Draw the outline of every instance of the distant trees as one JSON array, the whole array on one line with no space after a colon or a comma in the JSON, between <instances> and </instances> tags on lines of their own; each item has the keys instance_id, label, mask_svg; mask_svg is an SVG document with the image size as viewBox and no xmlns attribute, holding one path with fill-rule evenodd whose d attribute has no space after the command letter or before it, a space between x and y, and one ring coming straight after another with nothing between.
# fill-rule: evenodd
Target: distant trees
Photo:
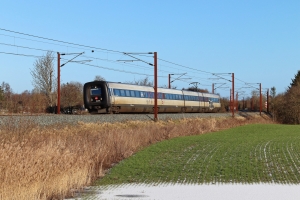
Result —
<instances>
[{"instance_id":1,"label":"distant trees","mask_svg":"<svg viewBox=\"0 0 300 200\"><path fill-rule=\"evenodd\" d=\"M127 82L127 83L132 84L144 86L152 86L153 87L154 86L153 81L151 81L150 82L149 77L144 77L146 78L143 78L139 80L135 80L131 82Z\"/></svg>"},{"instance_id":2,"label":"distant trees","mask_svg":"<svg viewBox=\"0 0 300 200\"><path fill-rule=\"evenodd\" d=\"M291 81L289 88L288 86L288 91L293 88L298 87L296 86L300 86L300 70L298 70L298 72L295 76L293 80L292 78L292 83Z\"/></svg>"},{"instance_id":3,"label":"distant trees","mask_svg":"<svg viewBox=\"0 0 300 200\"><path fill-rule=\"evenodd\" d=\"M188 87L187 89L183 88L182 90L195 91L203 93L209 93L207 89L203 89L192 86L193 87Z\"/></svg>"},{"instance_id":4,"label":"distant trees","mask_svg":"<svg viewBox=\"0 0 300 200\"><path fill-rule=\"evenodd\" d=\"M278 95L274 98L274 114L275 114L278 121L283 123L292 124L300 124L300 69L297 74L295 76L285 93Z\"/></svg>"},{"instance_id":5,"label":"distant trees","mask_svg":"<svg viewBox=\"0 0 300 200\"><path fill-rule=\"evenodd\" d=\"M105 81L105 78L101 77L103 76L97 75L96 75L94 79L94 81Z\"/></svg>"},{"instance_id":6,"label":"distant trees","mask_svg":"<svg viewBox=\"0 0 300 200\"><path fill-rule=\"evenodd\" d=\"M4 100L4 92L1 86L0 87L0 102Z\"/></svg>"},{"instance_id":7,"label":"distant trees","mask_svg":"<svg viewBox=\"0 0 300 200\"><path fill-rule=\"evenodd\" d=\"M34 91L31 92L27 90L19 94L14 93L9 84L2 81L1 88L0 109L2 113L41 113L45 112L46 108L46 99L44 94L38 93Z\"/></svg>"},{"instance_id":8,"label":"distant trees","mask_svg":"<svg viewBox=\"0 0 300 200\"><path fill-rule=\"evenodd\" d=\"M69 82L71 83L63 84L61 87L61 103L62 107L67 107L82 106L83 104L83 86L81 83L77 82Z\"/></svg>"},{"instance_id":9,"label":"distant trees","mask_svg":"<svg viewBox=\"0 0 300 200\"><path fill-rule=\"evenodd\" d=\"M9 84L5 82L2 82L1 87L2 94L1 101L1 108L7 110L11 108L13 103L12 100L12 95L13 93L11 88Z\"/></svg>"},{"instance_id":10,"label":"distant trees","mask_svg":"<svg viewBox=\"0 0 300 200\"><path fill-rule=\"evenodd\" d=\"M52 106L54 105L56 101L56 97L55 93L56 83L54 75L54 62L53 52L49 51L42 57L37 59L34 63L34 67L31 71L31 74L33 79L32 83L35 89L39 91L45 95L46 97L47 102L48 106Z\"/></svg>"}]
</instances>

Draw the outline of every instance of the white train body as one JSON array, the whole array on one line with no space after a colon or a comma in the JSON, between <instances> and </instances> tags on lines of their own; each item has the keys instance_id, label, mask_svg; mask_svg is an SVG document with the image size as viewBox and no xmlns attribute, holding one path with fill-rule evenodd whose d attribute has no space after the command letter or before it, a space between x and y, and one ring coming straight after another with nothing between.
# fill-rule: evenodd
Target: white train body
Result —
<instances>
[{"instance_id":1,"label":"white train body","mask_svg":"<svg viewBox=\"0 0 300 200\"><path fill-rule=\"evenodd\" d=\"M90 112L103 113L134 113L153 112L154 102L154 87L142 86L130 84L117 83L101 81L95 81L84 84L84 100L85 106ZM203 93L190 91L170 89L162 88L158 88L158 112L199 112L216 111L220 109L220 96L215 94Z\"/></svg>"}]
</instances>

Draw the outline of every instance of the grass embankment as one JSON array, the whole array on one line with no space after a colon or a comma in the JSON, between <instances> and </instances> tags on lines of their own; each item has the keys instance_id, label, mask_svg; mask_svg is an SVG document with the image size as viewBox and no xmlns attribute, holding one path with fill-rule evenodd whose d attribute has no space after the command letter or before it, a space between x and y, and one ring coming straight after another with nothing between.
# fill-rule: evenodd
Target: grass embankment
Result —
<instances>
[{"instance_id":1,"label":"grass embankment","mask_svg":"<svg viewBox=\"0 0 300 200\"><path fill-rule=\"evenodd\" d=\"M79 189L94 182L98 178L104 175L104 171L120 161L145 147L157 142L171 138L190 135L197 135L208 132L220 130L251 123L270 123L260 118L245 119L231 118L225 119L187 119L178 121L158 122L131 122L110 124L106 123L78 123L78 125L59 125L44 127L40 127L29 121L11 122L0 127L0 199L60 199L72 194L72 190ZM162 162L157 158L152 162Z\"/></svg>"},{"instance_id":2,"label":"grass embankment","mask_svg":"<svg viewBox=\"0 0 300 200\"><path fill-rule=\"evenodd\" d=\"M269 183L292 184L300 184L300 126L271 124L254 124L235 128L228 130L197 136L181 137L155 144L141 151L135 155L123 161L112 169L104 178L96 183L100 185L128 183L190 183L194 184L217 183Z\"/></svg>"}]
</instances>

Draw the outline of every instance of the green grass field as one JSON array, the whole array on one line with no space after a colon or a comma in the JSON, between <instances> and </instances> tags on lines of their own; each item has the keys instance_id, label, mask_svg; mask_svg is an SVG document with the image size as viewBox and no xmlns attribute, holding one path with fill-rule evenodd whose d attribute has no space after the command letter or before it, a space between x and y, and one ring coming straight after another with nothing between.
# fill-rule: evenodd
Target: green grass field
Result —
<instances>
[{"instance_id":1,"label":"green grass field","mask_svg":"<svg viewBox=\"0 0 300 200\"><path fill-rule=\"evenodd\" d=\"M200 135L196 136L182 137L157 143L141 151L113 167L107 175L95 183L99 185L130 183L189 183L193 184L220 183L265 183L300 184L300 126L292 125L255 124L251 125L242 126L228 130Z\"/></svg>"}]
</instances>

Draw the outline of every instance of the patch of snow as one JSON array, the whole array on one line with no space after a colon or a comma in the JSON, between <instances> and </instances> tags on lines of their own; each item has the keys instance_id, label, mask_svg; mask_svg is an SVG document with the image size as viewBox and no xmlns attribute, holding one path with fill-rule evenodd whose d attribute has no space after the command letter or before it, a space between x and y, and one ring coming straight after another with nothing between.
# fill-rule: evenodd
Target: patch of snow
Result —
<instances>
[{"instance_id":1,"label":"patch of snow","mask_svg":"<svg viewBox=\"0 0 300 200\"><path fill-rule=\"evenodd\" d=\"M157 200L197 200L201 199L210 200L220 199L225 200L278 200L286 199L293 200L300 200L300 185L291 185L269 184L254 184L250 185L242 184L219 184L199 185L189 184L185 185L181 184L142 184L134 185L130 184L126 185L107 187L100 187L93 189L93 195L88 198L89 199L109 200L113 199L118 200L124 199Z\"/></svg>"}]
</instances>

